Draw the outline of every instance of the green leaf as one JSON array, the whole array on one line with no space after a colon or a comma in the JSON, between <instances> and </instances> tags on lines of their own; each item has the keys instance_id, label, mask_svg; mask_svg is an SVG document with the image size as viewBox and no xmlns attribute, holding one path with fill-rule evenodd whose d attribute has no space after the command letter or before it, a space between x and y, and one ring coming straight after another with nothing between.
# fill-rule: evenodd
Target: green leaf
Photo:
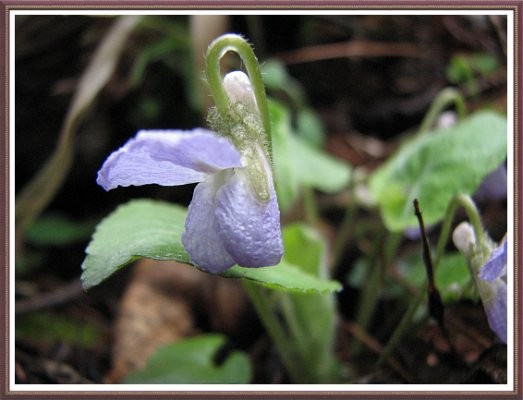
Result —
<instances>
[{"instance_id":1,"label":"green leaf","mask_svg":"<svg viewBox=\"0 0 523 400\"><path fill-rule=\"evenodd\" d=\"M56 214L48 214L40 217L29 226L26 232L26 237L28 241L34 244L42 246L62 246L86 239L91 235L95 227L95 223L91 221L77 222L64 215Z\"/></svg>"},{"instance_id":2,"label":"green leaf","mask_svg":"<svg viewBox=\"0 0 523 400\"><path fill-rule=\"evenodd\" d=\"M273 153L276 187L280 208L284 212L290 209L296 200L302 187L307 186L328 193L335 193L343 189L348 183L350 176L350 167L345 163L312 146L294 133L291 125L289 112L284 106L272 100L269 104L269 110L273 127L272 131Z\"/></svg>"},{"instance_id":3,"label":"green leaf","mask_svg":"<svg viewBox=\"0 0 523 400\"><path fill-rule=\"evenodd\" d=\"M483 179L504 161L507 151L507 126L505 118L495 113L484 111L475 114L449 129L417 136L401 147L395 155L372 175L370 182L370 189L381 209L381 214L388 229L392 231L400 231L408 227L417 226L417 221L413 211L412 200L417 197L421 206L424 219L427 225L439 222L443 217L449 201L457 194L473 194Z\"/></svg>"},{"instance_id":4,"label":"green leaf","mask_svg":"<svg viewBox=\"0 0 523 400\"><path fill-rule=\"evenodd\" d=\"M290 115L285 108L277 103L269 101L269 110L272 126L273 165L275 177L275 186L278 198L279 206L282 212L289 210L293 205L299 194L299 181L298 172L294 161L292 144L290 139L291 135Z\"/></svg>"},{"instance_id":5,"label":"green leaf","mask_svg":"<svg viewBox=\"0 0 523 400\"><path fill-rule=\"evenodd\" d=\"M297 136L290 136L293 152L295 167L298 173L298 177L302 184L306 185L324 192L333 194L339 192L348 184L350 176L350 168L347 164L328 155L328 154L313 147Z\"/></svg>"},{"instance_id":6,"label":"green leaf","mask_svg":"<svg viewBox=\"0 0 523 400\"><path fill-rule=\"evenodd\" d=\"M487 75L495 72L499 65L498 59L494 55L487 53L477 53L470 56L470 61L473 68L482 74Z\"/></svg>"},{"instance_id":7,"label":"green leaf","mask_svg":"<svg viewBox=\"0 0 523 400\"><path fill-rule=\"evenodd\" d=\"M314 112L308 109L302 109L296 116L296 128L299 135L307 143L311 145L316 148L320 148L324 144L325 140L325 129L321 121Z\"/></svg>"},{"instance_id":8,"label":"green leaf","mask_svg":"<svg viewBox=\"0 0 523 400\"><path fill-rule=\"evenodd\" d=\"M305 293L327 293L341 290L341 285L335 281L321 279L315 276L302 271L299 267L291 264L283 259L277 266L258 268L246 268L235 266L224 272L221 276L229 278L236 278L247 279L272 289Z\"/></svg>"},{"instance_id":9,"label":"green leaf","mask_svg":"<svg viewBox=\"0 0 523 400\"><path fill-rule=\"evenodd\" d=\"M283 231L283 239L285 246L284 260L299 267L303 271L319 277L324 277L327 275L326 266L326 244L324 239L319 232L307 225L299 223L296 223L285 227Z\"/></svg>"},{"instance_id":10,"label":"green leaf","mask_svg":"<svg viewBox=\"0 0 523 400\"><path fill-rule=\"evenodd\" d=\"M124 266L140 257L162 260L174 260L190 264L190 259L181 242L181 235L184 229L186 208L164 202L149 200L134 200L119 207L99 224L86 251L87 256L82 265L83 272L82 276L83 286L87 289L98 284ZM332 292L341 289L340 283L320 279L286 262L282 262L278 266L259 268L246 268L235 266L223 273L223 277L248 279L273 289L314 293Z\"/></svg>"},{"instance_id":11,"label":"green leaf","mask_svg":"<svg viewBox=\"0 0 523 400\"><path fill-rule=\"evenodd\" d=\"M125 378L124 383L131 384L246 384L250 382L252 371L250 360L243 352L233 350L222 363L216 364L215 357L226 341L223 335L209 334L185 339L160 348L148 361L147 365L144 369L132 372Z\"/></svg>"},{"instance_id":12,"label":"green leaf","mask_svg":"<svg viewBox=\"0 0 523 400\"><path fill-rule=\"evenodd\" d=\"M87 289L98 284L122 267L140 257L144 257L159 260L174 260L189 263L189 257L181 243L181 235L183 231L186 214L186 210L182 207L167 203L149 200L134 200L119 207L99 224L89 245L86 250L87 256L82 265L83 272L82 276L83 286Z\"/></svg>"},{"instance_id":13,"label":"green leaf","mask_svg":"<svg viewBox=\"0 0 523 400\"><path fill-rule=\"evenodd\" d=\"M267 88L273 91L283 91L291 101L295 107L299 109L303 108L306 102L306 98L304 90L301 84L292 77L288 72L284 64L276 60L268 60L261 65L262 77L263 81Z\"/></svg>"}]
</instances>

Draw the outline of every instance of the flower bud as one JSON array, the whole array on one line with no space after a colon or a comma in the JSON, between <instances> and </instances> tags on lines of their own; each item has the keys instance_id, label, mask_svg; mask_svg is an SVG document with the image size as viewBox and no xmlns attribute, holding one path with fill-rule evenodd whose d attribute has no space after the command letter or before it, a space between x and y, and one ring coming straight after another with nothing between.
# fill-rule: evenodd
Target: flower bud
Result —
<instances>
[{"instance_id":1,"label":"flower bud","mask_svg":"<svg viewBox=\"0 0 523 400\"><path fill-rule=\"evenodd\" d=\"M255 96L253 90L251 82L246 74L241 71L233 71L225 76L223 80L223 86L230 99L231 103L241 103L252 113L259 115L259 112Z\"/></svg>"},{"instance_id":2,"label":"flower bud","mask_svg":"<svg viewBox=\"0 0 523 400\"><path fill-rule=\"evenodd\" d=\"M466 222L462 222L454 229L452 237L454 243L457 249L467 257L469 257L473 252L474 247L476 243L476 239L475 234L473 228L470 223Z\"/></svg>"},{"instance_id":3,"label":"flower bud","mask_svg":"<svg viewBox=\"0 0 523 400\"><path fill-rule=\"evenodd\" d=\"M230 101L230 113L223 115L218 113L214 110L210 110L208 120L213 129L231 140L240 152L245 172L240 174L250 185L252 191L260 202L265 203L270 200L273 189L273 180L266 135L261 119L251 82L248 76L240 71L235 71L226 75L223 80L223 87Z\"/></svg>"}]
</instances>

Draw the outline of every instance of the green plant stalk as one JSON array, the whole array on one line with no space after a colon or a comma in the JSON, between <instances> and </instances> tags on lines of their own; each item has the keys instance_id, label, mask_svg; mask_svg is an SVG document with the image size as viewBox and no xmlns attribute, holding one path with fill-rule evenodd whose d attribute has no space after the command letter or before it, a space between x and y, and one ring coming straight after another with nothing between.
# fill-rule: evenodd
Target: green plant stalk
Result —
<instances>
[{"instance_id":1,"label":"green plant stalk","mask_svg":"<svg viewBox=\"0 0 523 400\"><path fill-rule=\"evenodd\" d=\"M309 330L311 321L317 325L317 318L314 314L308 313L304 315L303 311L307 309L308 302L322 302L327 301L326 295L310 295L290 293L273 293L277 295L275 299L282 314L288 338L286 346L292 348L292 352L295 356L294 364L298 364L299 378L293 383L328 383L336 381L337 377L333 368L337 363L333 350L334 328L334 316L331 322L322 326L323 330L322 337L317 337L313 329ZM324 340L325 334L333 333L329 340ZM332 309L323 310L325 313L329 310L334 314L334 303L328 302L333 305Z\"/></svg>"},{"instance_id":2,"label":"green plant stalk","mask_svg":"<svg viewBox=\"0 0 523 400\"><path fill-rule=\"evenodd\" d=\"M419 134L423 134L429 131L440 114L445 108L451 104L454 104L459 118L462 119L466 114L466 107L465 102L459 91L453 88L444 88L438 95L432 103L422 122L418 131Z\"/></svg>"},{"instance_id":3,"label":"green plant stalk","mask_svg":"<svg viewBox=\"0 0 523 400\"><path fill-rule=\"evenodd\" d=\"M426 295L423 288L426 288L427 283L425 278L423 283L420 287L420 293L413 303L409 307L384 348L375 366L382 366L387 361L389 356L393 352L397 345L400 340L408 330L410 327L414 316Z\"/></svg>"},{"instance_id":4,"label":"green plant stalk","mask_svg":"<svg viewBox=\"0 0 523 400\"><path fill-rule=\"evenodd\" d=\"M282 310L288 333L287 343L284 346L293 348L292 352L295 356L293 364L298 365L297 371L298 375L294 382L297 383L315 382L313 374L317 367L317 365L311 365L307 359L308 347L307 333L302 331L300 322L297 320L290 297L285 293L278 298Z\"/></svg>"},{"instance_id":5,"label":"green plant stalk","mask_svg":"<svg viewBox=\"0 0 523 400\"><path fill-rule=\"evenodd\" d=\"M307 186L303 186L302 190L303 194L303 202L305 214L305 219L311 226L315 226L318 221L318 209L315 197L314 191L311 187Z\"/></svg>"},{"instance_id":6,"label":"green plant stalk","mask_svg":"<svg viewBox=\"0 0 523 400\"><path fill-rule=\"evenodd\" d=\"M383 268L379 268L380 263L378 258L374 258L370 266L370 272L364 288L361 301L358 304L358 308L356 314L356 322L363 330L367 330L377 302L379 293L379 285L382 272L390 261L393 254L395 254L401 240L401 234L393 233L389 233L385 240L385 250L383 254L382 263ZM351 347L351 353L355 353L360 349L361 341L354 341ZM376 246L379 250L381 246L381 236L376 237ZM377 249L374 254L380 254Z\"/></svg>"},{"instance_id":7,"label":"green plant stalk","mask_svg":"<svg viewBox=\"0 0 523 400\"><path fill-rule=\"evenodd\" d=\"M285 367L290 378L294 382L300 382L302 378L299 367L299 360L293 349L289 344L289 338L277 318L273 310L266 294L261 291L264 290L257 285L248 281L244 280L243 285L263 324L271 338Z\"/></svg>"},{"instance_id":8,"label":"green plant stalk","mask_svg":"<svg viewBox=\"0 0 523 400\"><path fill-rule=\"evenodd\" d=\"M445 213L444 220L438 241L433 265L434 275L442 257L445 247L450 235L451 224L457 209L459 206L463 207L472 225L476 235L477 243L482 243L486 238L480 215L478 210L470 196L461 194L455 196L449 204ZM412 323L412 319L423 300L426 296L427 279L425 278L423 282L419 287L419 295L409 308L394 331L376 364L380 366L386 362L388 357L396 347L399 341L407 331Z\"/></svg>"},{"instance_id":9,"label":"green plant stalk","mask_svg":"<svg viewBox=\"0 0 523 400\"><path fill-rule=\"evenodd\" d=\"M349 188L350 198L347 205L341 225L339 229L338 234L335 241L333 251L333 260L332 265L337 266L343 253L343 249L349 238L352 231L352 229L355 224L354 218L357 210L354 191L355 185L352 179Z\"/></svg>"},{"instance_id":10,"label":"green plant stalk","mask_svg":"<svg viewBox=\"0 0 523 400\"><path fill-rule=\"evenodd\" d=\"M269 149L269 156L272 160L272 148L271 127L267 99L258 61L250 44L241 36L234 34L226 34L217 38L209 45L206 56L206 74L211 93L215 102L218 112L222 115L228 115L230 111L230 102L227 94L223 87L223 83L221 75L220 60L228 51L232 51L238 54L245 66L252 86L257 104L259 110Z\"/></svg>"}]
</instances>

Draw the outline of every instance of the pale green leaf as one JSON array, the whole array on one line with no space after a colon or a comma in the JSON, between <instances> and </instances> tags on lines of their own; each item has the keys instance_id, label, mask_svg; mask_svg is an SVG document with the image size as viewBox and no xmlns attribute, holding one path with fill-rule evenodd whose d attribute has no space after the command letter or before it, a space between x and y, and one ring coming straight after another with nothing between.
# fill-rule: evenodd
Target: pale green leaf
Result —
<instances>
[{"instance_id":1,"label":"pale green leaf","mask_svg":"<svg viewBox=\"0 0 523 400\"><path fill-rule=\"evenodd\" d=\"M139 257L143 257L161 260L175 260L188 263L190 259L181 243L181 235L183 231L186 211L183 207L163 202L148 200L135 200L120 206L99 224L89 245L86 250L87 256L82 265L83 272L82 277L83 285L86 289L98 284L122 267Z\"/></svg>"},{"instance_id":2,"label":"pale green leaf","mask_svg":"<svg viewBox=\"0 0 523 400\"><path fill-rule=\"evenodd\" d=\"M298 172L295 167L292 144L290 139L291 135L290 115L284 107L274 102L269 102L269 111L271 116L272 130L273 165L275 177L275 184L280 210L284 212L292 207L299 194L299 181Z\"/></svg>"},{"instance_id":3,"label":"pale green leaf","mask_svg":"<svg viewBox=\"0 0 523 400\"><path fill-rule=\"evenodd\" d=\"M272 289L305 293L327 293L341 290L341 286L337 281L324 280L302 271L299 267L291 264L283 259L277 266L258 268L246 268L235 266L224 272L222 276L229 278L238 278L247 279Z\"/></svg>"},{"instance_id":4,"label":"pale green leaf","mask_svg":"<svg viewBox=\"0 0 523 400\"><path fill-rule=\"evenodd\" d=\"M295 134L291 125L289 112L284 106L273 101L268 104L273 126L272 132L273 152L273 158L276 186L280 208L284 212L292 207L298 196L301 188L310 187L328 193L336 193L343 189L348 183L350 176L350 168L348 164L336 159L325 152L309 144L302 138Z\"/></svg>"},{"instance_id":5,"label":"pale green leaf","mask_svg":"<svg viewBox=\"0 0 523 400\"><path fill-rule=\"evenodd\" d=\"M319 190L323 192L333 194L339 192L348 184L350 176L350 170L347 164L315 148L297 136L291 136L291 146L294 157L295 168L297 172L299 180L302 184Z\"/></svg>"},{"instance_id":6,"label":"pale green leaf","mask_svg":"<svg viewBox=\"0 0 523 400\"><path fill-rule=\"evenodd\" d=\"M475 114L449 129L418 136L406 144L370 178L370 186L371 192L379 205L386 227L392 231L400 231L408 227L417 226L417 221L413 211L412 201L418 198L426 224L434 224L442 219L449 201L457 194L473 194L483 179L504 161L507 151L507 126L505 118L495 113L484 111Z\"/></svg>"},{"instance_id":7,"label":"pale green leaf","mask_svg":"<svg viewBox=\"0 0 523 400\"><path fill-rule=\"evenodd\" d=\"M283 239L285 246L284 260L290 263L300 267L303 271L319 277L323 277L327 275L326 268L326 244L325 240L318 231L307 225L300 223L296 223L285 227L283 231Z\"/></svg>"}]
</instances>

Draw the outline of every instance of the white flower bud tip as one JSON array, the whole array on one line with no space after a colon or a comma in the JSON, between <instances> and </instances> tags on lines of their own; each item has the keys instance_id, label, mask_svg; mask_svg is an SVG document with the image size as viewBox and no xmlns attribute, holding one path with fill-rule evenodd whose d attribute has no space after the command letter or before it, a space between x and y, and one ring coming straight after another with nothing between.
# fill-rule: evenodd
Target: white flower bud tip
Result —
<instances>
[{"instance_id":1,"label":"white flower bud tip","mask_svg":"<svg viewBox=\"0 0 523 400\"><path fill-rule=\"evenodd\" d=\"M223 82L223 86L231 101L233 103L239 102L246 106L251 113L259 114L256 100L254 94L251 82L246 74L241 71L234 71L225 75Z\"/></svg>"},{"instance_id":2,"label":"white flower bud tip","mask_svg":"<svg viewBox=\"0 0 523 400\"><path fill-rule=\"evenodd\" d=\"M457 249L465 255L470 254L471 250L476 243L475 234L473 228L470 223L466 222L462 222L454 229L452 237L453 237L453 241Z\"/></svg>"}]
</instances>

